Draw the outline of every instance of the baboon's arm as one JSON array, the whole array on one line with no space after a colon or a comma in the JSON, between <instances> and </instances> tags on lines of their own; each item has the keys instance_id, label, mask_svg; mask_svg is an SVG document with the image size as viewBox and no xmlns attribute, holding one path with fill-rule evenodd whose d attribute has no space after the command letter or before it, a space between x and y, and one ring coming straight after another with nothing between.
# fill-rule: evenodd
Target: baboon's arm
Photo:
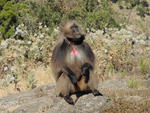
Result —
<instances>
[{"instance_id":1,"label":"baboon's arm","mask_svg":"<svg viewBox=\"0 0 150 113\"><path fill-rule=\"evenodd\" d=\"M77 84L77 78L74 72L68 67L63 67L61 71L63 72L61 73L64 73L68 76L71 81L73 85Z\"/></svg>"},{"instance_id":2,"label":"baboon's arm","mask_svg":"<svg viewBox=\"0 0 150 113\"><path fill-rule=\"evenodd\" d=\"M87 76L89 76L89 69L93 70L93 68L91 64L87 63L86 63L81 67L82 73L82 75Z\"/></svg>"}]
</instances>

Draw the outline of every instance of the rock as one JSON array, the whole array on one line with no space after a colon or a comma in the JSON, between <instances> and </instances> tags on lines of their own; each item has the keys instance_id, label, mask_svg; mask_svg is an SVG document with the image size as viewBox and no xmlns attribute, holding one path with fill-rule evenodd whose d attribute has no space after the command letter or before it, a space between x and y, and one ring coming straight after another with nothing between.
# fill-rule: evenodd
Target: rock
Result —
<instances>
[{"instance_id":1,"label":"rock","mask_svg":"<svg viewBox=\"0 0 150 113\"><path fill-rule=\"evenodd\" d=\"M32 108L32 106L34 110L34 105L33 105L34 103L38 104L42 104L43 100L45 99L45 100L50 98L53 97L55 97L55 84L47 84L42 86L41 86L30 91L20 93L16 93L8 95L9 96L4 97L1 99L0 100L0 106L4 107L3 108L2 110L0 107L0 110L5 111L7 111L9 113L9 111L11 111L18 108L18 109L24 107L22 108L26 108L27 107L28 110L29 107L28 107L26 106L32 104L31 105L30 107ZM49 98L48 97L46 98L46 96L49 96ZM41 98L43 97L45 97L45 98ZM39 99L43 99L41 100ZM51 101L50 99L49 101ZM15 111L13 112L15 113Z\"/></svg>"},{"instance_id":2,"label":"rock","mask_svg":"<svg viewBox=\"0 0 150 113\"><path fill-rule=\"evenodd\" d=\"M40 97L42 98L38 98L31 101L26 104L24 104L20 107L14 110L12 113L40 113L46 111L46 109L48 109L52 106L54 102L52 98L48 97Z\"/></svg>"},{"instance_id":3,"label":"rock","mask_svg":"<svg viewBox=\"0 0 150 113\"><path fill-rule=\"evenodd\" d=\"M105 88L106 90L106 88L111 89L124 89L128 88L127 85L127 81L125 80L118 81L116 80L110 80L106 81L99 83L99 89L101 89Z\"/></svg>"},{"instance_id":4,"label":"rock","mask_svg":"<svg viewBox=\"0 0 150 113\"><path fill-rule=\"evenodd\" d=\"M147 80L147 83L146 88L149 88L150 86L150 74Z\"/></svg>"},{"instance_id":5,"label":"rock","mask_svg":"<svg viewBox=\"0 0 150 113\"><path fill-rule=\"evenodd\" d=\"M110 101L112 100L108 98L103 96L93 96L93 94L86 94L88 95L84 95L80 97L77 101L74 106L72 105L70 105L66 102L65 102L64 98L63 100L59 97L55 99L55 102L51 109L44 113L86 113L84 112L93 113L97 113L107 108L108 107L113 105L112 101Z\"/></svg>"},{"instance_id":6,"label":"rock","mask_svg":"<svg viewBox=\"0 0 150 113\"><path fill-rule=\"evenodd\" d=\"M48 113L54 112L65 113L74 113L78 112L82 113L86 112L95 113L107 108L108 107L113 105L113 104L112 100L104 96L93 96L93 94L92 93L86 94L78 98L74 95L72 95L73 99L77 101L76 102L75 105L69 105L64 99L60 97L56 97L55 90L55 84L48 84L41 86L34 89L30 91L19 93L11 94L7 96L0 99L0 113L39 113L43 112Z\"/></svg>"}]
</instances>

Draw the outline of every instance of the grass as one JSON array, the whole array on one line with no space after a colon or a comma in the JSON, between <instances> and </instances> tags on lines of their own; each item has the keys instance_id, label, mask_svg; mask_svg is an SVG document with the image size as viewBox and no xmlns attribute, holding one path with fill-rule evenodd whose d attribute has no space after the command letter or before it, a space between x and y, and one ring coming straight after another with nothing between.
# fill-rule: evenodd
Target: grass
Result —
<instances>
[{"instance_id":1,"label":"grass","mask_svg":"<svg viewBox=\"0 0 150 113\"><path fill-rule=\"evenodd\" d=\"M128 88L126 89L111 90L107 89L102 89L102 93L114 100L114 106L102 112L110 112L114 113L119 112L119 113L124 112L130 113L137 112L142 113L140 112L148 113L150 110L149 105L150 107L150 89L145 88L146 84L147 83L143 82L150 72L150 62L149 58L150 50L150 41L143 38L143 34L139 34L136 38L137 43L133 45L132 44L134 34L130 31L138 31L142 24L142 29L147 29L146 23L150 20L143 22L136 18L136 22L134 17L135 13L133 12L130 23L134 22L133 28L128 25L127 24L125 29L118 30L118 29L105 28L105 35L103 30L97 30L87 33L86 40L92 48L96 57L96 65L95 71L99 76L100 80L103 81L110 79L126 79ZM50 63L53 48L54 48L56 36L57 36L57 32L53 32L51 35L47 34L44 30L40 29L34 34L26 33L30 36L28 40L15 40L14 38L5 40L3 40L0 46L0 66L1 64L0 71L0 98L12 93L16 93L26 91L42 85L55 82L51 72ZM145 100L140 102L134 101L128 101L124 99L117 99L117 97L126 97L129 96L137 96L141 97ZM40 97L47 94L44 92L38 92L37 96ZM133 73L132 70L135 66L140 68L137 68L138 73ZM128 13L124 9L122 12ZM25 28L20 28L23 32ZM10 79L15 76L14 80ZM46 29L44 26L41 28ZM149 28L150 24L147 24ZM136 76L133 79L132 76ZM54 30L57 31L57 28ZM10 77L6 76L9 75Z\"/></svg>"},{"instance_id":2,"label":"grass","mask_svg":"<svg viewBox=\"0 0 150 113\"><path fill-rule=\"evenodd\" d=\"M149 59L145 59L141 57L140 60L140 72L144 74L145 73L150 73L150 68Z\"/></svg>"},{"instance_id":3,"label":"grass","mask_svg":"<svg viewBox=\"0 0 150 113\"><path fill-rule=\"evenodd\" d=\"M114 100L114 106L106 110L102 111L102 113L111 113L109 112L114 113L136 113L134 112L139 113L148 113L150 110L149 105L150 107L150 101L141 102L131 101L133 102L129 101L128 101L121 99L119 100Z\"/></svg>"},{"instance_id":4,"label":"grass","mask_svg":"<svg viewBox=\"0 0 150 113\"><path fill-rule=\"evenodd\" d=\"M128 80L127 83L128 88L138 88L140 84L139 81L135 80Z\"/></svg>"},{"instance_id":5,"label":"grass","mask_svg":"<svg viewBox=\"0 0 150 113\"><path fill-rule=\"evenodd\" d=\"M113 100L113 104L114 104L113 106L107 109L102 111L102 113L111 113L109 112L114 113L136 113L134 112L141 113L149 113L150 111L150 107L149 109L150 103L150 89L138 89L134 87L135 88L123 89L118 89L114 90L102 89L101 92ZM127 101L126 98L129 98ZM134 98L136 99L131 99Z\"/></svg>"},{"instance_id":6,"label":"grass","mask_svg":"<svg viewBox=\"0 0 150 113\"><path fill-rule=\"evenodd\" d=\"M113 74L115 71L115 69L113 64L111 63L109 63L106 68L107 73L111 72L109 73Z\"/></svg>"},{"instance_id":7,"label":"grass","mask_svg":"<svg viewBox=\"0 0 150 113\"><path fill-rule=\"evenodd\" d=\"M19 86L26 87L23 89L20 87L20 92L28 89L32 89L41 85L54 82L51 71L50 66L50 60L54 46L54 40L55 42L57 32L54 32L52 36L49 36L48 34L41 32L41 29L39 29L39 32L34 34L30 34L28 41L22 40L8 39L2 42L0 47L1 51L1 60L0 64L1 66L0 70L1 76L1 80L5 80L5 83L1 82L1 88L7 90L7 87L15 84L15 91ZM104 80L112 79L114 74L116 79L120 79L120 73L122 78L131 72L133 67L139 66L140 67L138 71L142 74L149 74L149 66L150 62L148 58L149 54L149 48L150 42L143 39L144 35L142 34L137 37L138 42L134 46L132 49L132 32L129 31L128 28L119 30L114 28L107 28L104 35L102 30L97 30L87 33L86 40L92 48L95 54L96 58L96 67L95 71L101 76L98 78L102 78ZM128 84L129 87L137 87L135 81L130 81ZM11 82L11 78L7 78L8 73L11 77L15 77L14 82ZM139 58L139 54L143 54L142 58ZM32 74L30 73L33 69L36 70ZM20 27L21 30L24 31L24 27L22 28ZM111 36L107 34L112 34Z\"/></svg>"},{"instance_id":8,"label":"grass","mask_svg":"<svg viewBox=\"0 0 150 113\"><path fill-rule=\"evenodd\" d=\"M141 82L149 73L149 66L150 62L148 58L149 54L149 50L148 52L150 42L144 43L143 35L139 35L138 38L139 43L136 43L132 49L131 41L129 37L133 35L126 29L116 30L118 29L107 29L105 34L103 34L103 31L98 30L94 32L89 32L87 35L86 40L91 46L95 54L96 58L96 67L95 71L99 76L100 80L102 81L110 79L115 79L119 80L122 79L126 79L128 88L126 89L111 90L107 89L101 89L102 93L114 100L114 106L102 112L133 112L137 111L142 112L149 112L149 102L148 104L150 98L148 93L150 89L144 89L146 83ZM1 57L2 59L0 63L2 67L0 70L1 74L0 97L3 97L9 94L14 93L26 91L45 84L50 83L55 83L50 66L50 60L54 46L54 42L56 33L54 31L53 36L50 36L45 33L38 32L36 36L31 34L27 44L25 40L21 41L10 39L3 41L3 45L0 46L1 52ZM130 96L138 96L146 100L140 102L134 101L128 101L123 98ZM132 68L137 67L138 65L138 75L132 73ZM37 92L37 97L45 96L47 92L41 92ZM16 78L13 80L10 78L12 77ZM143 53L142 57L138 56ZM107 35L112 33L112 36ZM7 45L8 42L11 45ZM10 76L8 79L8 73ZM116 98L123 97L120 99Z\"/></svg>"},{"instance_id":9,"label":"grass","mask_svg":"<svg viewBox=\"0 0 150 113\"><path fill-rule=\"evenodd\" d=\"M35 87L37 87L45 84L54 83L55 81L52 75L52 73L50 67L46 68L45 68L41 66L38 67L33 70L35 71L31 71L27 73L27 76L26 74L22 76L19 76L19 80L21 81L18 81L17 85L16 85L12 83L10 84L9 82L9 86L5 87L1 88L3 87L0 88L1 95L0 93L0 98L1 98L10 94L13 93L23 92L34 88Z\"/></svg>"}]
</instances>

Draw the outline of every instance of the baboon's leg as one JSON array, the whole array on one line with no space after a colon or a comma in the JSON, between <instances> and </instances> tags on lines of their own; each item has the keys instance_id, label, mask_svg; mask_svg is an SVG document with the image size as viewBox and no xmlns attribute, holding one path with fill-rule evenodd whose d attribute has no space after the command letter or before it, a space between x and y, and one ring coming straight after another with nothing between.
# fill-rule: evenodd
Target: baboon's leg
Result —
<instances>
[{"instance_id":1,"label":"baboon's leg","mask_svg":"<svg viewBox=\"0 0 150 113\"><path fill-rule=\"evenodd\" d=\"M78 85L80 89L80 91L85 91L90 90L90 89L87 84L86 78L88 78L86 76L82 76L80 82L79 80Z\"/></svg>"},{"instance_id":2,"label":"baboon's leg","mask_svg":"<svg viewBox=\"0 0 150 113\"><path fill-rule=\"evenodd\" d=\"M90 70L90 72L89 79L90 77L88 84L88 85L92 91L94 96L99 96L97 95L102 96L103 96L98 90L98 83L99 81L97 75L95 74Z\"/></svg>"},{"instance_id":3,"label":"baboon's leg","mask_svg":"<svg viewBox=\"0 0 150 113\"><path fill-rule=\"evenodd\" d=\"M71 93L75 91L75 89L70 80L68 76L67 75L63 73L58 80L56 84L58 94L64 98L69 104L74 104L73 100L70 96L70 92Z\"/></svg>"}]
</instances>

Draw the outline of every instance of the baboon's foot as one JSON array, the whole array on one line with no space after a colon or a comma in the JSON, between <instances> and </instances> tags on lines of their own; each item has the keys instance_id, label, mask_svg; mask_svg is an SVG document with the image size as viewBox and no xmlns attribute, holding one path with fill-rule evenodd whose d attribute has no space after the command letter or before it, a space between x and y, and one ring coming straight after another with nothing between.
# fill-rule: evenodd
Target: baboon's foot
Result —
<instances>
[{"instance_id":1,"label":"baboon's foot","mask_svg":"<svg viewBox=\"0 0 150 113\"><path fill-rule=\"evenodd\" d=\"M97 90L92 91L93 95L96 96L103 96L103 94L102 94Z\"/></svg>"},{"instance_id":2,"label":"baboon's foot","mask_svg":"<svg viewBox=\"0 0 150 113\"><path fill-rule=\"evenodd\" d=\"M73 105L74 103L72 98L68 95L66 96L64 96L64 99L67 101L65 102L69 102L68 103Z\"/></svg>"}]
</instances>

